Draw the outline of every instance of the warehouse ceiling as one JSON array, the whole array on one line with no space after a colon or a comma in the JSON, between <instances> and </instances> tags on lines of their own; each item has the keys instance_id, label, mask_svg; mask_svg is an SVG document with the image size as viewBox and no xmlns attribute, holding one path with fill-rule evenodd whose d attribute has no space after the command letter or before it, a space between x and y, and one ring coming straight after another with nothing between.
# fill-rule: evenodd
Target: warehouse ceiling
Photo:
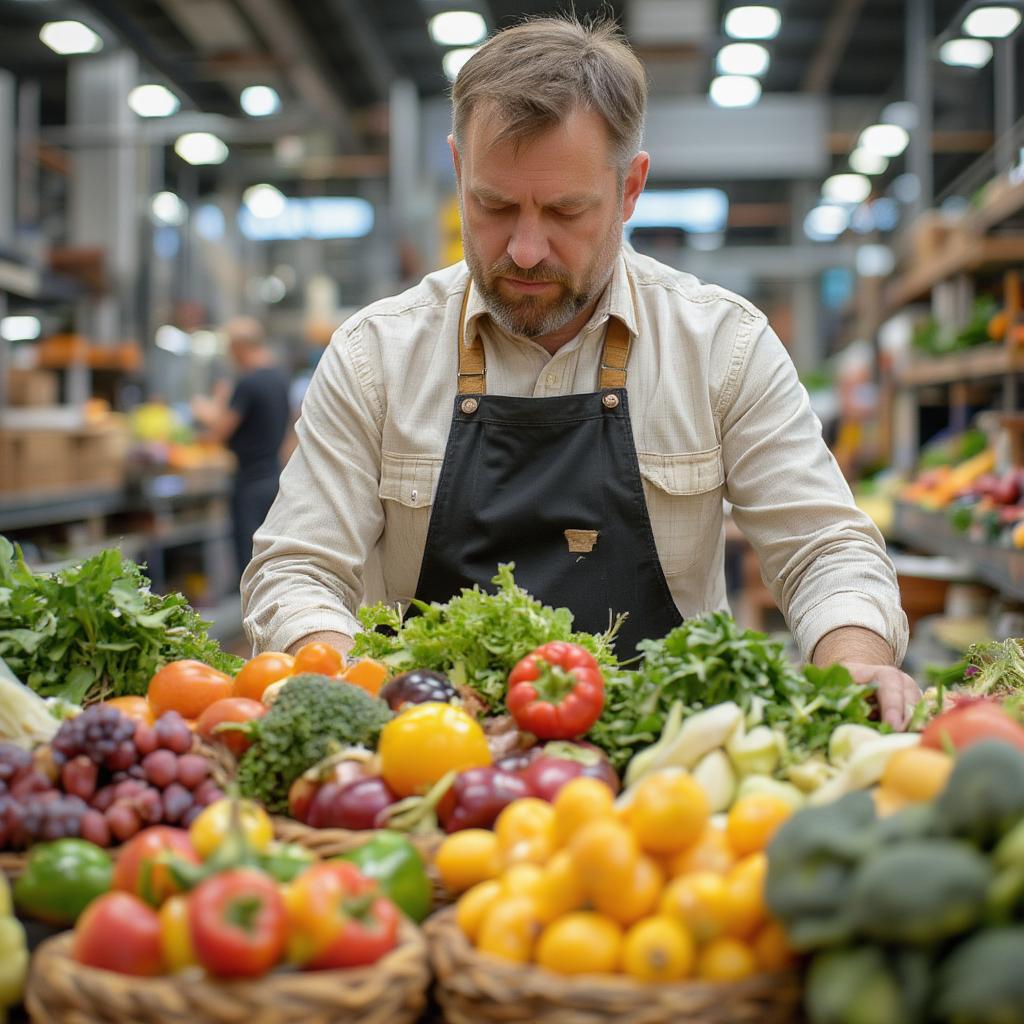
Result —
<instances>
[{"instance_id":1,"label":"warehouse ceiling","mask_svg":"<svg viewBox=\"0 0 1024 1024\"><path fill-rule=\"evenodd\" d=\"M442 97L449 86L441 68L442 49L428 36L427 23L432 14L454 7L478 10L491 31L512 24L523 15L539 15L570 6L583 18L610 13L620 18L650 70L653 95L704 97L715 72L715 54L725 40L721 21L736 0L565 0L554 4L545 0L277 0L0 0L0 66L41 82L43 124L62 124L67 58L57 56L38 40L43 21L77 17L92 26L109 46L126 45L135 50L156 79L168 83L182 100L182 109L239 118L238 97L242 87L255 81L273 86L281 96L287 128L316 131L333 156L387 155L387 94L397 76L413 80L421 97ZM877 117L885 104L905 97L906 4L901 0L776 0L783 18L779 36L770 42L771 64L763 79L765 96L819 95L831 100L829 144L834 170L843 170L857 132ZM936 188L939 192L991 144L993 66L977 70L950 68L934 60L935 132L942 135L936 158ZM768 240L789 229L788 186L779 179L731 181L725 170L712 181L685 182L725 186L733 203L759 203L763 212L733 226L741 239ZM933 0L934 29L937 36L958 22L964 0ZM267 118L262 143L267 152L283 128ZM891 166L888 180L902 172L902 159ZM674 30L660 31L668 8ZM258 133L246 152L259 153Z\"/></svg>"}]
</instances>

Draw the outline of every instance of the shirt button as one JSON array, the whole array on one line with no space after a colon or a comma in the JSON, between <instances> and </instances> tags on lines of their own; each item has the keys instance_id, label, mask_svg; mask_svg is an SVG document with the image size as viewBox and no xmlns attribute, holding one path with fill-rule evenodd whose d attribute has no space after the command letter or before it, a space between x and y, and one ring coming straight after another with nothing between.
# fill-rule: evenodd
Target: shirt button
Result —
<instances>
[{"instance_id":1,"label":"shirt button","mask_svg":"<svg viewBox=\"0 0 1024 1024\"><path fill-rule=\"evenodd\" d=\"M550 373L545 376L545 384L549 386L555 385L557 381L557 378L554 374Z\"/></svg>"}]
</instances>

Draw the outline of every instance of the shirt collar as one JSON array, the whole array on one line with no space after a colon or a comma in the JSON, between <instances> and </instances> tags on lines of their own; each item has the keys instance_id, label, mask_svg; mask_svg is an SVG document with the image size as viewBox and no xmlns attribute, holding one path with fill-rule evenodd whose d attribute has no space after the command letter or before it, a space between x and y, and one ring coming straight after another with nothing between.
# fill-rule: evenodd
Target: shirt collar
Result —
<instances>
[{"instance_id":1,"label":"shirt collar","mask_svg":"<svg viewBox=\"0 0 1024 1024\"><path fill-rule=\"evenodd\" d=\"M590 320L583 330L588 330L605 323L609 317L613 316L622 321L635 341L637 334L637 312L635 306L634 293L626 266L624 246L620 250L613 267L612 276ZM481 318L489 315L478 289L471 288L466 310L464 344L469 345L474 336ZM467 277L467 288L472 279Z\"/></svg>"}]
</instances>

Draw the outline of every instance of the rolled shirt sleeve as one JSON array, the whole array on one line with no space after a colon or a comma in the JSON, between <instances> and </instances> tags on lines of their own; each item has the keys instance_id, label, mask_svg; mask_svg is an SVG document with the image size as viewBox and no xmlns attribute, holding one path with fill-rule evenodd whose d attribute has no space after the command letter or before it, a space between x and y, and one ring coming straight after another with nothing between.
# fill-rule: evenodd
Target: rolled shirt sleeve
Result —
<instances>
[{"instance_id":1,"label":"rolled shirt sleeve","mask_svg":"<svg viewBox=\"0 0 1024 1024\"><path fill-rule=\"evenodd\" d=\"M254 537L254 554L241 583L244 628L255 650L286 650L305 636L324 630L352 635L360 629L355 614L364 593L363 576L370 555L385 524L378 491L381 453L382 399L374 381L360 323L355 329L339 328L323 356L308 389L296 429L299 444L282 472L278 494L267 518Z\"/></svg>"},{"instance_id":2,"label":"rolled shirt sleeve","mask_svg":"<svg viewBox=\"0 0 1024 1024\"><path fill-rule=\"evenodd\" d=\"M747 311L742 317L730 363L730 375L720 396L723 461L726 475L726 496L732 504L734 520L751 542L760 558L763 578L788 623L804 657L810 659L819 640L830 631L845 626L862 626L880 635L889 645L898 664L904 658L908 637L907 619L900 605L895 569L886 553L883 539L871 520L855 506L848 486L822 437L821 427L786 349L764 320Z\"/></svg>"}]
</instances>

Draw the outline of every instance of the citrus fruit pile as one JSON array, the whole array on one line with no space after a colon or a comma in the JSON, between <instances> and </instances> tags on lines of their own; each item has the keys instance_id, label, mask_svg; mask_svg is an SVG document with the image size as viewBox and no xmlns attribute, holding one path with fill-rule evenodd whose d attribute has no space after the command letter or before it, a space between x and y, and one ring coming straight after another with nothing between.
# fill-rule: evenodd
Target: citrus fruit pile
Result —
<instances>
[{"instance_id":1,"label":"citrus fruit pile","mask_svg":"<svg viewBox=\"0 0 1024 1024\"><path fill-rule=\"evenodd\" d=\"M440 846L435 865L445 885L462 894L455 909L458 926L481 952L519 963L532 962L559 974L621 973L646 982L676 981L692 977L710 981L736 981L760 971L782 970L791 963L782 928L768 918L763 897L767 844L793 808L772 795L752 795L736 802L724 823L712 822L703 788L685 771L666 771L649 776L617 804L606 786L592 778L579 778L565 785L551 804L532 798L517 800L500 813L493 832L472 829L453 834Z\"/></svg>"}]
</instances>

